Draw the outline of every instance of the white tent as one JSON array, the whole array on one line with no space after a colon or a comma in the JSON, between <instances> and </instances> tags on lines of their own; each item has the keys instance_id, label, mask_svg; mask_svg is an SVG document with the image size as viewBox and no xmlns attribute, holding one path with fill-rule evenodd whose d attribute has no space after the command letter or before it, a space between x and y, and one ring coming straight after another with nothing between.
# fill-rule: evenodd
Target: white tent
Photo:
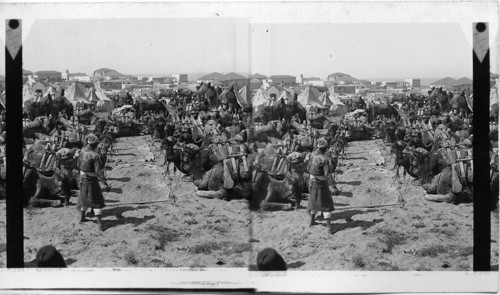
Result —
<instances>
[{"instance_id":1,"label":"white tent","mask_svg":"<svg viewBox=\"0 0 500 295\"><path fill-rule=\"evenodd\" d=\"M257 109L262 107L271 105L271 99L263 89L258 89L254 96L252 97L251 102L254 112L258 110Z\"/></svg>"},{"instance_id":2,"label":"white tent","mask_svg":"<svg viewBox=\"0 0 500 295\"><path fill-rule=\"evenodd\" d=\"M325 92L321 94L319 98L320 101L325 107L329 107L333 105L332 101L331 101L327 92Z\"/></svg>"},{"instance_id":3,"label":"white tent","mask_svg":"<svg viewBox=\"0 0 500 295\"><path fill-rule=\"evenodd\" d=\"M35 98L35 94L34 91L29 85L25 84L23 87L23 104L25 104L27 102L34 102Z\"/></svg>"},{"instance_id":4,"label":"white tent","mask_svg":"<svg viewBox=\"0 0 500 295\"><path fill-rule=\"evenodd\" d=\"M88 98L91 103L95 103L97 107L97 111L106 111L113 110L114 108L114 101L107 97L102 91L96 90L92 88L92 89L89 90L88 94Z\"/></svg>"},{"instance_id":5,"label":"white tent","mask_svg":"<svg viewBox=\"0 0 500 295\"><path fill-rule=\"evenodd\" d=\"M111 99L107 98L108 99L102 99L98 102L97 103L97 110L100 111L108 111L113 110L115 105L113 101Z\"/></svg>"},{"instance_id":6,"label":"white tent","mask_svg":"<svg viewBox=\"0 0 500 295\"><path fill-rule=\"evenodd\" d=\"M235 91L235 95L238 103L243 109L249 107L250 103L247 100L246 93L246 89L245 87L245 91L243 96L240 91Z\"/></svg>"},{"instance_id":7,"label":"white tent","mask_svg":"<svg viewBox=\"0 0 500 295\"><path fill-rule=\"evenodd\" d=\"M332 104L330 107L330 113L333 113L333 115L340 116L342 116L348 113L348 109L346 105L340 101L340 100L337 96L333 95L330 95L329 100L330 100Z\"/></svg>"},{"instance_id":8,"label":"white tent","mask_svg":"<svg viewBox=\"0 0 500 295\"><path fill-rule=\"evenodd\" d=\"M59 97L60 95L59 91L56 90L54 86L50 85L47 89L43 95L43 97L47 97L50 94L52 97L52 99Z\"/></svg>"},{"instance_id":9,"label":"white tent","mask_svg":"<svg viewBox=\"0 0 500 295\"><path fill-rule=\"evenodd\" d=\"M320 101L319 99L320 95L320 92L316 88L309 86L303 90L298 96L298 102L308 110L312 107L314 106L315 107L322 108L324 107Z\"/></svg>"},{"instance_id":10,"label":"white tent","mask_svg":"<svg viewBox=\"0 0 500 295\"><path fill-rule=\"evenodd\" d=\"M286 90L282 92L278 98L278 101L282 99L284 100L286 104L288 104L292 102L293 98L291 94L287 91Z\"/></svg>"},{"instance_id":11,"label":"white tent","mask_svg":"<svg viewBox=\"0 0 500 295\"><path fill-rule=\"evenodd\" d=\"M100 100L96 93L95 89L94 88L90 88L86 93L87 100L91 103L94 104L98 104L96 103Z\"/></svg>"},{"instance_id":12,"label":"white tent","mask_svg":"<svg viewBox=\"0 0 500 295\"><path fill-rule=\"evenodd\" d=\"M65 96L75 107L78 102L86 104L90 104L91 103L87 100L87 96L85 94L86 90L84 85L78 82L73 82L70 86L65 92Z\"/></svg>"},{"instance_id":13,"label":"white tent","mask_svg":"<svg viewBox=\"0 0 500 295\"><path fill-rule=\"evenodd\" d=\"M246 101L250 103L252 102L248 100L250 99L249 98L247 86L246 85L244 86L238 91L239 93L245 100Z\"/></svg>"}]
</instances>

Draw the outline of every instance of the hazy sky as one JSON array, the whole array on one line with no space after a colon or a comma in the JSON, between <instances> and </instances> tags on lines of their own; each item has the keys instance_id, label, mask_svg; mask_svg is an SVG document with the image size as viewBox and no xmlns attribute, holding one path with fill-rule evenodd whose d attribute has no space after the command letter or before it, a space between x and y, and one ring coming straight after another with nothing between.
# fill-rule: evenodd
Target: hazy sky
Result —
<instances>
[{"instance_id":1,"label":"hazy sky","mask_svg":"<svg viewBox=\"0 0 500 295\"><path fill-rule=\"evenodd\" d=\"M128 19L106 20L38 20L33 23L24 43L24 68L32 71L49 70L92 73L96 68L107 67L128 74L236 72L249 72L269 75L282 74L313 76L324 78L334 72L345 72L357 78L396 78L453 77L472 76L472 57L471 48L460 24L274 24L270 25L250 24L243 19L215 18L199 19ZM5 71L4 59L0 59L1 73Z\"/></svg>"}]
</instances>

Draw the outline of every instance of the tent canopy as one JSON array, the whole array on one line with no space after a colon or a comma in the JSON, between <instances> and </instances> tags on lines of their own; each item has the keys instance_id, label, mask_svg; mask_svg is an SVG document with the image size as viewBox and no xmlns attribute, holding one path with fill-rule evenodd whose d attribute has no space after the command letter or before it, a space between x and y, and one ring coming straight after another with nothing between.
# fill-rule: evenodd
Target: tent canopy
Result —
<instances>
[{"instance_id":1,"label":"tent canopy","mask_svg":"<svg viewBox=\"0 0 500 295\"><path fill-rule=\"evenodd\" d=\"M53 99L59 97L60 95L59 91L53 86L49 86L43 95L43 97L48 97L49 93L51 95Z\"/></svg>"},{"instance_id":2,"label":"tent canopy","mask_svg":"<svg viewBox=\"0 0 500 295\"><path fill-rule=\"evenodd\" d=\"M319 98L320 101L325 107L329 107L333 105L333 103L330 99L327 92L325 92L321 94Z\"/></svg>"},{"instance_id":3,"label":"tent canopy","mask_svg":"<svg viewBox=\"0 0 500 295\"><path fill-rule=\"evenodd\" d=\"M319 90L310 86L306 88L298 95L298 102L307 109L309 110L310 107L315 106L313 107L323 108L323 105L319 99L320 95Z\"/></svg>"},{"instance_id":4,"label":"tent canopy","mask_svg":"<svg viewBox=\"0 0 500 295\"><path fill-rule=\"evenodd\" d=\"M246 101L250 103L252 102L248 100L250 99L249 98L247 86L246 85L244 86L238 91L245 100Z\"/></svg>"},{"instance_id":5,"label":"tent canopy","mask_svg":"<svg viewBox=\"0 0 500 295\"><path fill-rule=\"evenodd\" d=\"M92 103L97 103L102 100L109 101L111 101L102 91L92 88L88 90L87 95L87 99Z\"/></svg>"},{"instance_id":6,"label":"tent canopy","mask_svg":"<svg viewBox=\"0 0 500 295\"><path fill-rule=\"evenodd\" d=\"M35 98L35 94L34 91L29 85L25 84L23 87L23 103L29 102L33 102Z\"/></svg>"},{"instance_id":7,"label":"tent canopy","mask_svg":"<svg viewBox=\"0 0 500 295\"><path fill-rule=\"evenodd\" d=\"M253 96L251 101L253 109L255 109L262 106L266 106L270 104L271 100L271 99L266 92L262 89L258 89L254 96Z\"/></svg>"},{"instance_id":8,"label":"tent canopy","mask_svg":"<svg viewBox=\"0 0 500 295\"><path fill-rule=\"evenodd\" d=\"M75 107L78 101L79 102L86 104L90 104L91 103L87 100L87 96L85 94L86 90L84 85L78 82L73 82L70 86L65 92L65 96Z\"/></svg>"},{"instance_id":9,"label":"tent canopy","mask_svg":"<svg viewBox=\"0 0 500 295\"><path fill-rule=\"evenodd\" d=\"M97 102L97 110L100 111L109 111L114 109L114 102L111 100L99 100L101 101Z\"/></svg>"},{"instance_id":10,"label":"tent canopy","mask_svg":"<svg viewBox=\"0 0 500 295\"><path fill-rule=\"evenodd\" d=\"M246 87L245 90L244 95L241 94L240 91L235 91L235 93L236 99L239 105L244 109L250 106L250 104L247 100L246 93Z\"/></svg>"},{"instance_id":11,"label":"tent canopy","mask_svg":"<svg viewBox=\"0 0 500 295\"><path fill-rule=\"evenodd\" d=\"M282 99L284 100L286 104L290 104L292 102L293 98L293 97L289 92L285 90L286 91L283 91L280 95L278 99L278 101Z\"/></svg>"},{"instance_id":12,"label":"tent canopy","mask_svg":"<svg viewBox=\"0 0 500 295\"><path fill-rule=\"evenodd\" d=\"M335 116L342 116L348 113L348 109L346 105L339 99L337 95L330 93L329 100L331 101L331 105L329 109L331 114Z\"/></svg>"}]
</instances>

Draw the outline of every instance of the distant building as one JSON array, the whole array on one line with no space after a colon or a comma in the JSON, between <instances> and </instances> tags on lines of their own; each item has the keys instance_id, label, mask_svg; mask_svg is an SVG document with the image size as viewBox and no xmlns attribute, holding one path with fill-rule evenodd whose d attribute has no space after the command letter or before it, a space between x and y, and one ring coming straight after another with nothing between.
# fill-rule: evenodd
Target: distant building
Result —
<instances>
[{"instance_id":1,"label":"distant building","mask_svg":"<svg viewBox=\"0 0 500 295\"><path fill-rule=\"evenodd\" d=\"M137 88L138 88L139 85L135 83L129 82L122 82L122 90L132 91L133 90Z\"/></svg>"},{"instance_id":2,"label":"distant building","mask_svg":"<svg viewBox=\"0 0 500 295\"><path fill-rule=\"evenodd\" d=\"M252 81L252 79L256 79L261 81L268 78L267 77L267 76L256 73L257 74L250 75L249 77Z\"/></svg>"},{"instance_id":3,"label":"distant building","mask_svg":"<svg viewBox=\"0 0 500 295\"><path fill-rule=\"evenodd\" d=\"M405 79L405 86L412 88L420 88L421 86L421 80L419 79Z\"/></svg>"},{"instance_id":4,"label":"distant building","mask_svg":"<svg viewBox=\"0 0 500 295\"><path fill-rule=\"evenodd\" d=\"M179 83L188 83L188 75L186 74L173 74L172 77L176 79L176 81L175 83L181 84Z\"/></svg>"},{"instance_id":5,"label":"distant building","mask_svg":"<svg viewBox=\"0 0 500 295\"><path fill-rule=\"evenodd\" d=\"M355 93L358 94L364 94L369 93L372 89L371 87L363 86L364 85L360 85L355 87Z\"/></svg>"},{"instance_id":6,"label":"distant building","mask_svg":"<svg viewBox=\"0 0 500 295\"><path fill-rule=\"evenodd\" d=\"M41 81L50 82L60 82L62 79L62 73L57 71L38 71L33 74L34 78Z\"/></svg>"},{"instance_id":7,"label":"distant building","mask_svg":"<svg viewBox=\"0 0 500 295\"><path fill-rule=\"evenodd\" d=\"M320 87L325 86L325 82L323 80L311 78L312 79L304 79L303 81L303 85L308 85Z\"/></svg>"},{"instance_id":8,"label":"distant building","mask_svg":"<svg viewBox=\"0 0 500 295\"><path fill-rule=\"evenodd\" d=\"M302 85L300 86L304 85L303 80L304 82L304 77L302 73L300 76L301 77L296 78L296 84L298 85Z\"/></svg>"},{"instance_id":9,"label":"distant building","mask_svg":"<svg viewBox=\"0 0 500 295\"><path fill-rule=\"evenodd\" d=\"M34 93L38 93L43 95L45 92L50 86L51 85L43 81L36 81L32 86L32 90L33 88Z\"/></svg>"},{"instance_id":10,"label":"distant building","mask_svg":"<svg viewBox=\"0 0 500 295\"><path fill-rule=\"evenodd\" d=\"M334 84L343 85L348 85L358 81L359 80L347 74L339 72L335 72L337 73L330 74L327 78L328 81L334 82Z\"/></svg>"},{"instance_id":11,"label":"distant building","mask_svg":"<svg viewBox=\"0 0 500 295\"><path fill-rule=\"evenodd\" d=\"M390 81L383 81L381 85L384 86L394 88L398 87L398 83L400 82Z\"/></svg>"},{"instance_id":12,"label":"distant building","mask_svg":"<svg viewBox=\"0 0 500 295\"><path fill-rule=\"evenodd\" d=\"M234 85L240 88L246 85L250 84L250 80L247 78L243 76L233 72L231 72L219 78L218 80L221 84L222 87L229 87L232 85Z\"/></svg>"},{"instance_id":13,"label":"distant building","mask_svg":"<svg viewBox=\"0 0 500 295\"><path fill-rule=\"evenodd\" d=\"M333 86L329 89L333 90L333 93L340 94L356 94L356 91L357 87L352 85L337 85Z\"/></svg>"},{"instance_id":14,"label":"distant building","mask_svg":"<svg viewBox=\"0 0 500 295\"><path fill-rule=\"evenodd\" d=\"M304 85L318 86L319 87L325 86L325 82L318 77L304 78L305 77L301 74L299 78L296 79L296 84L303 86Z\"/></svg>"},{"instance_id":15,"label":"distant building","mask_svg":"<svg viewBox=\"0 0 500 295\"><path fill-rule=\"evenodd\" d=\"M69 70L66 70L63 74L62 72L61 79L63 81L79 81L81 80L85 82L90 82L92 78L84 73L70 73Z\"/></svg>"},{"instance_id":16,"label":"distant building","mask_svg":"<svg viewBox=\"0 0 500 295\"><path fill-rule=\"evenodd\" d=\"M164 77L149 77L148 80L148 82L164 83L165 79Z\"/></svg>"},{"instance_id":17,"label":"distant building","mask_svg":"<svg viewBox=\"0 0 500 295\"><path fill-rule=\"evenodd\" d=\"M371 81L371 85L377 86L381 86L382 84L382 82L376 81Z\"/></svg>"},{"instance_id":18,"label":"distant building","mask_svg":"<svg viewBox=\"0 0 500 295\"><path fill-rule=\"evenodd\" d=\"M274 99L277 99L282 93L286 91L284 88L278 85L270 85L265 91L268 95L270 97Z\"/></svg>"},{"instance_id":19,"label":"distant building","mask_svg":"<svg viewBox=\"0 0 500 295\"><path fill-rule=\"evenodd\" d=\"M409 91L409 89L405 88L401 88L399 87L395 88L391 87L387 87L387 93L404 93Z\"/></svg>"},{"instance_id":20,"label":"distant building","mask_svg":"<svg viewBox=\"0 0 500 295\"><path fill-rule=\"evenodd\" d=\"M121 77L125 77L127 75L124 75L112 69L106 68L101 68L94 71L93 76L99 79L100 80L113 80L117 79Z\"/></svg>"},{"instance_id":21,"label":"distant building","mask_svg":"<svg viewBox=\"0 0 500 295\"><path fill-rule=\"evenodd\" d=\"M92 77L85 75L83 76L74 76L70 78L70 81L88 82L92 82Z\"/></svg>"},{"instance_id":22,"label":"distant building","mask_svg":"<svg viewBox=\"0 0 500 295\"><path fill-rule=\"evenodd\" d=\"M173 77L165 77L164 79L164 83L167 84L171 84L178 83L177 80L178 82L177 78Z\"/></svg>"},{"instance_id":23,"label":"distant building","mask_svg":"<svg viewBox=\"0 0 500 295\"><path fill-rule=\"evenodd\" d=\"M296 78L295 76L285 75L273 75L268 78L269 82L273 83L274 84L280 85L283 87L291 87L296 85Z\"/></svg>"},{"instance_id":24,"label":"distant building","mask_svg":"<svg viewBox=\"0 0 500 295\"><path fill-rule=\"evenodd\" d=\"M124 84L120 81L97 81L96 83L96 87L103 90L104 91L117 90L121 90L122 88L122 84Z\"/></svg>"},{"instance_id":25,"label":"distant building","mask_svg":"<svg viewBox=\"0 0 500 295\"><path fill-rule=\"evenodd\" d=\"M153 85L154 89L168 89L172 88L169 86L172 84L162 83L156 83L156 81Z\"/></svg>"}]
</instances>

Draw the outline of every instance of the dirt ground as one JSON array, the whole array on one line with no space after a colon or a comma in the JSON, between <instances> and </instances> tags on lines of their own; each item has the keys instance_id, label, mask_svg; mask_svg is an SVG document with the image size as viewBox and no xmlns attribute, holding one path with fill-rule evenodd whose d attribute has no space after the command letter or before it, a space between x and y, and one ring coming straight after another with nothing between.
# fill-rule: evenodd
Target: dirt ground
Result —
<instances>
[{"instance_id":1,"label":"dirt ground","mask_svg":"<svg viewBox=\"0 0 500 295\"><path fill-rule=\"evenodd\" d=\"M117 139L116 156L111 156L107 172L108 182L113 190L104 194L107 206L104 210L103 221L107 228L104 232L98 231L95 222L78 224L79 216L75 205L62 208L25 209L25 261L33 259L38 248L47 244L54 244L65 258L69 267L245 267L254 263L257 252L264 248L273 247L283 256L290 270L472 270L473 216L472 204L451 205L425 201L423 188L412 185L406 177L401 185L393 181L393 162L389 154L389 147L376 140L350 143L345 159L341 159L337 179L341 195L334 198L336 210L333 216L336 232L333 236L328 234L324 223L309 229L309 218L305 209L285 212L248 212L246 203L242 200L226 201L196 197L194 185L177 174L171 182L164 176L163 157L158 151L159 143L152 141L150 136ZM6 267L5 230L5 199L0 204L0 267ZM498 268L498 213L492 213L492 266ZM404 198L404 206L397 202L399 194ZM152 154L156 157L154 161L148 161ZM76 204L77 194L70 200ZM171 188L175 197L168 196ZM375 163L386 161L385 166ZM135 202L160 202L140 204ZM308 205L305 199L301 205Z\"/></svg>"},{"instance_id":2,"label":"dirt ground","mask_svg":"<svg viewBox=\"0 0 500 295\"><path fill-rule=\"evenodd\" d=\"M305 209L286 212L253 212L253 225L254 253L271 246L281 253L291 270L377 270L381 271L400 270L426 271L437 270L472 270L473 236L473 209L472 204L455 205L442 203L435 203L424 200L425 192L421 187L412 185L408 176L400 184L392 179L395 173L392 169L394 162L390 155L390 147L385 145L379 140L350 142L345 157L339 161L337 180L341 194L334 199L336 209L332 218L336 232L333 236L328 234L325 222L310 228L308 215ZM498 213L492 213L492 266L498 268ZM403 207L397 202L398 196L402 196L404 203ZM390 206L376 207L376 205L397 204ZM306 208L307 199L300 204ZM385 166L375 164L385 161ZM361 206L374 206L369 208Z\"/></svg>"},{"instance_id":3,"label":"dirt ground","mask_svg":"<svg viewBox=\"0 0 500 295\"><path fill-rule=\"evenodd\" d=\"M163 163L163 157L158 150L159 142L152 142L150 135L141 137L119 138L116 145L116 156L111 156L108 164L112 169L106 172L111 191L104 194L107 206L103 211L103 222L107 229L103 232L98 230L95 221L79 224L79 213L74 205L62 208L46 208L26 209L24 221L25 237L25 261L34 259L37 249L46 244L53 244L61 253L66 260L69 267L204 267L246 267L251 246L249 242L249 215L246 204L242 201L228 201L203 199L195 196L195 186L177 174L171 184L168 178L162 175L164 168L159 166ZM0 216L3 232L5 229L5 201L1 201ZM5 249L1 249L0 266L5 268L6 262ZM5 234L0 232L0 243L5 246ZM142 204L130 204L136 202L158 201L166 200L162 202ZM152 152L155 156L155 162L146 161ZM72 203L77 203L77 194L71 198ZM173 189L174 197L169 196L169 188Z\"/></svg>"}]
</instances>

